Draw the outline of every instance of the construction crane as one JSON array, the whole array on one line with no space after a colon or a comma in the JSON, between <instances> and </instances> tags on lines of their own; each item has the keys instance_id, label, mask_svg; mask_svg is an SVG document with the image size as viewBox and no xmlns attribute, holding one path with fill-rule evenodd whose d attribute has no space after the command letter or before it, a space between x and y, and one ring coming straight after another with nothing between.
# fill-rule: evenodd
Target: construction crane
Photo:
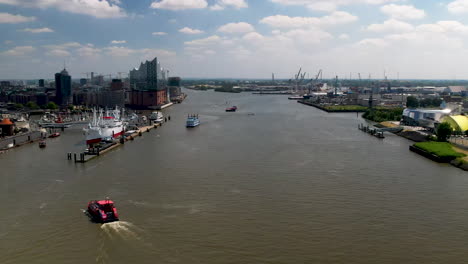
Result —
<instances>
[{"instance_id":1,"label":"construction crane","mask_svg":"<svg viewBox=\"0 0 468 264\"><path fill-rule=\"evenodd\" d=\"M122 74L127 74L128 76L128 72L118 72L118 75L119 79L122 79Z\"/></svg>"},{"instance_id":2,"label":"construction crane","mask_svg":"<svg viewBox=\"0 0 468 264\"><path fill-rule=\"evenodd\" d=\"M89 74L90 76L91 72L84 72L80 74L85 75L86 75L86 78L89 79Z\"/></svg>"}]
</instances>

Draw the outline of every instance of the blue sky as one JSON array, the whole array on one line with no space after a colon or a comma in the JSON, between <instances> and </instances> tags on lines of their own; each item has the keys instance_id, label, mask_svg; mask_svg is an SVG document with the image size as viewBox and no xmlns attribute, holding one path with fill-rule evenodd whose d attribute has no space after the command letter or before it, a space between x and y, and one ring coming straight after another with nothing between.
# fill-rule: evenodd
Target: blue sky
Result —
<instances>
[{"instance_id":1,"label":"blue sky","mask_svg":"<svg viewBox=\"0 0 468 264\"><path fill-rule=\"evenodd\" d=\"M158 56L162 64L173 76L209 78L269 78L273 72L277 78L291 78L300 66L311 75L323 68L325 77L339 76L343 78L358 75L381 78L385 71L390 78L446 78L468 79L468 0L427 1L423 0L133 0L0 0L0 79L31 78L50 78L66 64L69 71L74 78L84 77L86 71L114 75L138 66L140 61Z\"/></svg>"}]
</instances>

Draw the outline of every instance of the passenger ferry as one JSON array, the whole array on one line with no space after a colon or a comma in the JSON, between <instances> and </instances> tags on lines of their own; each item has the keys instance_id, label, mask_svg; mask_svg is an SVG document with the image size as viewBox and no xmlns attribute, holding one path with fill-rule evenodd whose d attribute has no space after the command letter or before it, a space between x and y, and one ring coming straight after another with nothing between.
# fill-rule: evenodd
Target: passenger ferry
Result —
<instances>
[{"instance_id":1,"label":"passenger ferry","mask_svg":"<svg viewBox=\"0 0 468 264\"><path fill-rule=\"evenodd\" d=\"M200 123L198 116L199 115L188 115L186 123L186 127L195 127L199 125Z\"/></svg>"}]
</instances>

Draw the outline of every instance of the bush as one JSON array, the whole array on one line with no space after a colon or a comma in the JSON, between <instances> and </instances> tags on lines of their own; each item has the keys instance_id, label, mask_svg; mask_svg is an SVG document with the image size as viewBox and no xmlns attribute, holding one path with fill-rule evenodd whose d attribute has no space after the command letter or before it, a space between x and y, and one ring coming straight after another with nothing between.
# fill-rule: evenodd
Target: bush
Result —
<instances>
[{"instance_id":1,"label":"bush","mask_svg":"<svg viewBox=\"0 0 468 264\"><path fill-rule=\"evenodd\" d=\"M45 108L47 109L51 109L55 110L53 109L58 109L58 106L53 102L49 102L46 106L45 104Z\"/></svg>"},{"instance_id":2,"label":"bush","mask_svg":"<svg viewBox=\"0 0 468 264\"><path fill-rule=\"evenodd\" d=\"M39 109L39 106L34 102L31 101L27 103L26 106L27 107L30 109L35 110L35 109Z\"/></svg>"}]
</instances>

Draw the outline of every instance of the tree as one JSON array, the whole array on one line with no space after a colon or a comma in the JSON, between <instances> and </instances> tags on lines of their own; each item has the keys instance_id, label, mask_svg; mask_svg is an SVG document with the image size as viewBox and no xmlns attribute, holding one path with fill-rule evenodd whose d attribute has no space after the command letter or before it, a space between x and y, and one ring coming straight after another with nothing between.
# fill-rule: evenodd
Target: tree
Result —
<instances>
[{"instance_id":1,"label":"tree","mask_svg":"<svg viewBox=\"0 0 468 264\"><path fill-rule=\"evenodd\" d=\"M448 122L444 122L440 124L439 125L437 128L437 141L442 142L446 142L450 136L452 132L452 130L451 126Z\"/></svg>"},{"instance_id":2,"label":"tree","mask_svg":"<svg viewBox=\"0 0 468 264\"><path fill-rule=\"evenodd\" d=\"M39 108L39 106L34 102L31 101L27 103L26 106L27 107L30 109L34 110Z\"/></svg>"},{"instance_id":3,"label":"tree","mask_svg":"<svg viewBox=\"0 0 468 264\"><path fill-rule=\"evenodd\" d=\"M419 102L417 98L413 96L409 96L408 95L407 100L406 106L410 108L415 108L419 107Z\"/></svg>"},{"instance_id":4,"label":"tree","mask_svg":"<svg viewBox=\"0 0 468 264\"><path fill-rule=\"evenodd\" d=\"M58 107L54 102L49 102L46 106L45 105L46 109L58 109Z\"/></svg>"},{"instance_id":5,"label":"tree","mask_svg":"<svg viewBox=\"0 0 468 264\"><path fill-rule=\"evenodd\" d=\"M24 108L23 104L20 103L16 103L13 107L15 110L19 110Z\"/></svg>"}]
</instances>

